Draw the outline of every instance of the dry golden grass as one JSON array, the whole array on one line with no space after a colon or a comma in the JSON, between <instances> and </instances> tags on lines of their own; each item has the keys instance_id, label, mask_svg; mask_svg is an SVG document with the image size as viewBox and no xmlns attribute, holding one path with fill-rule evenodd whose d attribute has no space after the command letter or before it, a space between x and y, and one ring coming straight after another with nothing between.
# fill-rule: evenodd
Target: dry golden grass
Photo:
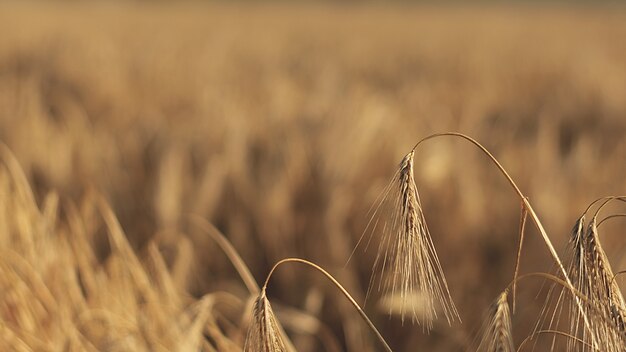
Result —
<instances>
[{"instance_id":1,"label":"dry golden grass","mask_svg":"<svg viewBox=\"0 0 626 352\"><path fill-rule=\"evenodd\" d=\"M0 11L0 115L0 186L0 351L40 351L242 351L261 282L276 262L287 257L304 257L327 269L359 303L364 302L378 246L386 247L381 231L372 232L371 245L358 247L348 265L344 265L369 222L369 213L401 159L420 138L441 131L462 131L484 144L498 159L528 197L560 255L573 260L564 266L574 288L553 288L546 309L541 280L522 279L513 291L512 344L525 350L584 349L610 340L616 351L624 344L623 259L623 217L605 218L623 213L624 203L612 201L580 231L567 251L568 231L593 198L626 192L626 43L626 13L622 7L543 7L322 5L2 4ZM387 264L408 275L382 277L403 286L399 299L373 289L363 309L394 351L444 351L468 349L491 302L509 286L516 267L520 199L482 155L453 140L436 139L415 150L412 172L403 177L416 185L414 202L399 217L414 219L404 233L417 234L414 220L422 221L422 246L410 266L398 260L414 249L392 236L388 244L405 244ZM325 350L374 351L382 347L351 303L329 288L318 274L286 269L275 272L266 293L289 341L301 352ZM519 263L520 277L529 272L549 272L555 257L529 225ZM391 310L419 316L433 327L430 334L385 313Z\"/></svg>"}]
</instances>

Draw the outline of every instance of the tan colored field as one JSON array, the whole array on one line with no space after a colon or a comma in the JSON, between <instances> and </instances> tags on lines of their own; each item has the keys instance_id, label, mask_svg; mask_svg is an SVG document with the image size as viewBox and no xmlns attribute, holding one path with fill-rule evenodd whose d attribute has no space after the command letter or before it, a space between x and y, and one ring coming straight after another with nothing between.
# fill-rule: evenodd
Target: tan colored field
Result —
<instances>
[{"instance_id":1,"label":"tan colored field","mask_svg":"<svg viewBox=\"0 0 626 352\"><path fill-rule=\"evenodd\" d=\"M414 175L432 238L462 323L437 319L430 333L379 308L382 293L374 290L364 303L381 233L366 231L370 213L401 160L419 139L436 132L458 131L476 138L500 160L535 208L564 261L571 228L590 202L602 196L626 194L626 7L471 7L423 5L196 5L0 4L0 129L0 162L0 351L241 351L255 298L209 233L212 222L228 239L261 285L273 264L284 257L307 258L328 270L357 299L394 351L453 351L477 348L486 311L512 280L517 251L521 200L485 156L465 141L448 137L427 141L415 154ZM321 274L298 265L286 265L274 274L266 292L280 322L298 351L374 351L383 349L350 304ZM550 283L536 277L519 281L516 313L511 316L515 347L533 332ZM544 243L529 220L520 272L557 272ZM624 218L614 218L602 225L602 243L615 273L624 269ZM550 350L553 334L546 333L522 350ZM347 260L363 232L373 235L368 249L360 245L346 267ZM625 213L623 202L604 209L602 214ZM558 334L556 350L564 350L568 339Z\"/></svg>"}]
</instances>

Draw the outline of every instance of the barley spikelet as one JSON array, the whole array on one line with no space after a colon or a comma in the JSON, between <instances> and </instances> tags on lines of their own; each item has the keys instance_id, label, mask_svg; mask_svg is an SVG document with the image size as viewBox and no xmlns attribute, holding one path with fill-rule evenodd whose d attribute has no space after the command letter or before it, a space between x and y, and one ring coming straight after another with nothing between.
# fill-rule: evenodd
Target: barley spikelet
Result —
<instances>
[{"instance_id":1,"label":"barley spikelet","mask_svg":"<svg viewBox=\"0 0 626 352\"><path fill-rule=\"evenodd\" d=\"M622 351L626 350L626 344L624 324L626 317L626 305L621 292L614 278L614 275L608 259L601 245L597 227L595 216L589 225L585 237L586 248L587 250L586 256L588 272L586 276L585 289L591 302L597 305L597 309L604 319L595 324L598 340L603 342L602 349L606 351Z\"/></svg>"},{"instance_id":2,"label":"barley spikelet","mask_svg":"<svg viewBox=\"0 0 626 352\"><path fill-rule=\"evenodd\" d=\"M569 246L570 256L567 272L576 290L586 298L582 312L572 298L569 302L569 335L580 339L568 339L567 351L591 351L599 349L603 351L626 351L626 341L624 333L624 320L626 316L626 311L623 297L614 279L614 275L606 255L600 243L595 216L585 231L585 220L583 215L578 220L573 228ZM562 309L560 306L569 296L564 288L559 296L549 324L550 329L555 329L558 325L558 317ZM584 316L590 317L591 324L589 328L584 327ZM597 342L598 346L594 347Z\"/></svg>"},{"instance_id":3,"label":"barley spikelet","mask_svg":"<svg viewBox=\"0 0 626 352\"><path fill-rule=\"evenodd\" d=\"M611 316L620 329L624 329L624 323L626 315L626 304L617 283L614 279L614 274L608 259L601 245L597 227L596 218L594 218L588 229L587 239L589 248L589 259L592 264L590 276L595 281L595 285L591 287L595 289L594 295L599 298L606 299L608 304L614 311Z\"/></svg>"},{"instance_id":4,"label":"barley spikelet","mask_svg":"<svg viewBox=\"0 0 626 352\"><path fill-rule=\"evenodd\" d=\"M265 289L262 289L254 305L253 312L253 320L249 326L244 346L244 352L287 352L288 350L280 332L280 328L269 301L266 296Z\"/></svg>"},{"instance_id":5,"label":"barley spikelet","mask_svg":"<svg viewBox=\"0 0 626 352\"><path fill-rule=\"evenodd\" d=\"M570 239L571 257L568 268L568 274L576 289L586 297L589 297L590 291L590 287L588 281L590 270L589 265L587 244L585 232L585 218L583 214L576 222ZM588 316L595 313L587 303L583 312L578 308L573 300L571 300L569 311L569 333L573 336L580 336L581 340L587 343L582 345L584 351L591 345L592 339L589 331L584 328L582 320L584 313ZM580 346L576 341L569 339L567 347L569 351L574 351ZM590 333L597 335L596 330Z\"/></svg>"},{"instance_id":6,"label":"barley spikelet","mask_svg":"<svg viewBox=\"0 0 626 352\"><path fill-rule=\"evenodd\" d=\"M382 288L388 296L401 300L396 304L404 322L406 313L410 314L412 321L417 321L427 330L431 329L433 320L437 317L437 305L439 305L449 323L456 319L460 319L450 295L448 287L425 220L413 174L413 159L414 153L410 152L403 159L391 185L390 199L394 200L392 221L384 225L383 236L375 263L376 271L381 275L378 288ZM418 296L426 299L415 300Z\"/></svg>"},{"instance_id":7,"label":"barley spikelet","mask_svg":"<svg viewBox=\"0 0 626 352\"><path fill-rule=\"evenodd\" d=\"M515 351L513 340L511 317L508 302L508 294L505 290L491 306L489 318L484 327L483 333L477 351L482 352L511 352Z\"/></svg>"}]
</instances>

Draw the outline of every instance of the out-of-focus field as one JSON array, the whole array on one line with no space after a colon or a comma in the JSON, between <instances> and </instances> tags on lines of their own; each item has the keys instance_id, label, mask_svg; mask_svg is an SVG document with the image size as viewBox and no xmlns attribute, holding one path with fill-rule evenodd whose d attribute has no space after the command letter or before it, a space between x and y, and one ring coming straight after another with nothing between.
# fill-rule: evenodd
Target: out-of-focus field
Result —
<instances>
[{"instance_id":1,"label":"out-of-focus field","mask_svg":"<svg viewBox=\"0 0 626 352\"><path fill-rule=\"evenodd\" d=\"M592 200L601 196L626 193L626 11L619 7L496 7L332 5L209 5L1 4L0 9L0 138L19 162L18 167L4 149L0 171L0 348L7 351L164 350L240 351L250 308L248 291L219 247L187 217L194 213L210 221L227 236L260 283L276 260L291 256L307 258L328 269L362 303L365 297L375 253L360 247L346 267L346 261L368 222L368 212L393 174L398 163L418 139L432 133L453 130L472 135L494 153L532 201L558 249L564 248L575 219ZM378 309L376 292L366 301L366 311L396 351L453 351L470 347L490 303L510 283L515 262L520 201L486 158L463 141L447 138L427 142L416 153L415 176L433 239L463 324L438 322L430 335ZM320 275L307 269L289 265L276 272L267 293L298 351L342 350L371 352L379 347L353 309ZM518 307L513 319L516 344L529 335L543 301L539 279L520 282ZM533 227L529 225L521 272L550 271L553 264ZM623 219L605 224L608 235L603 241L616 272L624 269ZM141 264L137 263L113 219L118 220Z\"/></svg>"}]
</instances>

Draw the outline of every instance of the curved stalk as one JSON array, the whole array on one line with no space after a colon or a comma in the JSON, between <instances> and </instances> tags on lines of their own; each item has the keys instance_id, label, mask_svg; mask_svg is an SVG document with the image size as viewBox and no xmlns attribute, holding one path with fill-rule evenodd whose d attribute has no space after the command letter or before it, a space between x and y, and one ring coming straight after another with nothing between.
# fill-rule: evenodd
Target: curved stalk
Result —
<instances>
[{"instance_id":1,"label":"curved stalk","mask_svg":"<svg viewBox=\"0 0 626 352\"><path fill-rule=\"evenodd\" d=\"M565 288L569 290L573 296L577 297L586 303L588 303L588 298L582 293L574 287L569 284L565 281L551 274L546 273L542 272L532 272L534 273L529 273L521 275L516 278L510 282L506 288L507 290L511 287L515 285L515 283L524 279L529 278L538 277L550 280L557 284L558 284Z\"/></svg>"},{"instance_id":2,"label":"curved stalk","mask_svg":"<svg viewBox=\"0 0 626 352\"><path fill-rule=\"evenodd\" d=\"M601 227L599 226L603 224L602 223L608 220L615 218L626 218L626 213L618 213L620 214L616 214L610 215L606 217L598 222L598 226L597 224L596 227Z\"/></svg>"},{"instance_id":3,"label":"curved stalk","mask_svg":"<svg viewBox=\"0 0 626 352\"><path fill-rule=\"evenodd\" d=\"M321 273L333 283L350 302L355 308L359 314L383 346L387 352L393 352L378 330L357 302L339 282L329 273L324 269L316 264L306 260L298 258L285 258L275 264L270 271L261 289L263 293L265 292L271 277L277 268L283 264L288 263L298 263L306 265L315 269Z\"/></svg>"},{"instance_id":4,"label":"curved stalk","mask_svg":"<svg viewBox=\"0 0 626 352\"><path fill-rule=\"evenodd\" d=\"M189 215L189 219L194 222L196 226L209 235L218 245L234 266L251 295L256 296L259 292L259 287L253 276L244 262L234 247L226 238L215 226L205 219L197 215Z\"/></svg>"},{"instance_id":5,"label":"curved stalk","mask_svg":"<svg viewBox=\"0 0 626 352\"><path fill-rule=\"evenodd\" d=\"M586 215L590 210L593 206L599 202L604 201L602 205L599 208L596 213L597 216L597 214L601 208L603 208L606 204L607 203L614 200L618 200L624 202L626 202L626 196L607 196L598 198L597 199L590 203L583 213L583 215Z\"/></svg>"},{"instance_id":6,"label":"curved stalk","mask_svg":"<svg viewBox=\"0 0 626 352\"><path fill-rule=\"evenodd\" d=\"M590 345L586 342L577 337L562 331L554 330L540 330L533 333L529 336L524 339L520 344L517 349L518 352L521 351L524 346L530 341L531 341L537 337L542 334L550 334L563 336L574 340L582 344L599 351L596 347Z\"/></svg>"},{"instance_id":7,"label":"curved stalk","mask_svg":"<svg viewBox=\"0 0 626 352\"><path fill-rule=\"evenodd\" d=\"M614 218L622 217L626 217L626 213L620 213L616 214L610 215L604 218L600 221L598 222L597 227L598 227L603 223L608 220Z\"/></svg>"},{"instance_id":8,"label":"curved stalk","mask_svg":"<svg viewBox=\"0 0 626 352\"><path fill-rule=\"evenodd\" d=\"M519 273L524 238L525 236L525 228L528 212L523 202L521 206L521 211L519 233L519 243L514 272L512 294L512 311L514 315L516 311L517 278Z\"/></svg>"},{"instance_id":9,"label":"curved stalk","mask_svg":"<svg viewBox=\"0 0 626 352\"><path fill-rule=\"evenodd\" d=\"M626 274L626 270L621 270L623 271L620 271L614 274L611 280L611 284L615 281L618 276L621 275Z\"/></svg>"},{"instance_id":10,"label":"curved stalk","mask_svg":"<svg viewBox=\"0 0 626 352\"><path fill-rule=\"evenodd\" d=\"M612 322L598 310L586 296L574 287L570 285L565 281L551 274L540 272L534 272L521 275L508 284L505 290L507 290L513 286L516 282L524 279L537 277L550 280L568 290L569 290L572 296L577 298L586 304L598 314L598 318L610 323ZM539 330L541 331L536 331L525 339L518 347L517 351L520 351L523 346L528 340L541 333L554 332L554 330ZM563 332L557 332L563 335L568 336L584 344L590 344L578 338ZM626 271L620 271L613 276L613 281L618 275L626 273ZM600 350L597 346L593 349Z\"/></svg>"},{"instance_id":11,"label":"curved stalk","mask_svg":"<svg viewBox=\"0 0 626 352\"><path fill-rule=\"evenodd\" d=\"M611 202L616 200L624 202L626 202L626 198L625 200L623 197L616 196L614 197L607 197L607 198L598 208L594 214L594 218L597 218L601 210Z\"/></svg>"},{"instance_id":12,"label":"curved stalk","mask_svg":"<svg viewBox=\"0 0 626 352\"><path fill-rule=\"evenodd\" d=\"M461 133L455 132L445 132L431 135L424 138L416 143L412 150L414 152L419 145L428 140L444 136L452 136L461 138L468 141L480 149L496 166L509 183L521 200L526 208L537 229L540 233L544 242L554 261L556 263L568 286L574 287L569 277L565 268L545 230L534 209L527 198L522 192L512 178L496 158L481 144L473 138ZM575 297L576 303L582 314L586 329L591 331L591 325L584 311L582 303L578 297ZM598 343L592 334L594 347L597 348Z\"/></svg>"}]
</instances>

